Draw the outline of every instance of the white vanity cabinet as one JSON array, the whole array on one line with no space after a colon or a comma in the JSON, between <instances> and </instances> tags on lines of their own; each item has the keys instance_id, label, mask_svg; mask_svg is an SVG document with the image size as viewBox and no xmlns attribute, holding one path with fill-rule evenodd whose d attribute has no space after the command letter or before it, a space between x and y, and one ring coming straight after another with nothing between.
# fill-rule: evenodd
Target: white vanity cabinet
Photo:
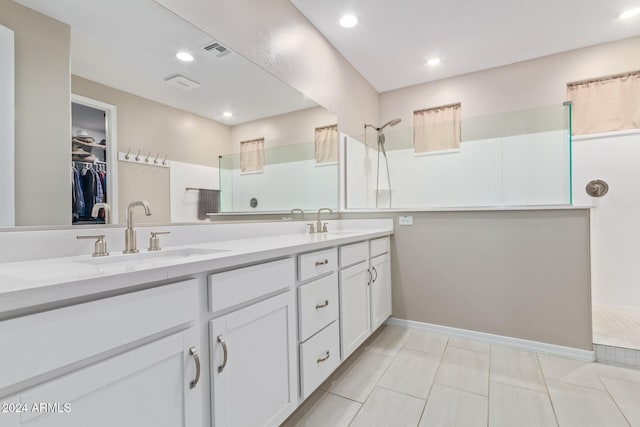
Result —
<instances>
[{"instance_id":1,"label":"white vanity cabinet","mask_svg":"<svg viewBox=\"0 0 640 427\"><path fill-rule=\"evenodd\" d=\"M213 414L214 427L278 426L293 412L298 403L297 388L296 322L294 289L295 269L293 259L286 259L210 275L209 281L211 306L224 314L210 321L210 336L211 356L210 361Z\"/></svg>"},{"instance_id":2,"label":"white vanity cabinet","mask_svg":"<svg viewBox=\"0 0 640 427\"><path fill-rule=\"evenodd\" d=\"M337 266L338 252L336 247L330 249L303 254L298 256L298 277L300 282L298 288L298 314L300 343L299 348L300 378L301 383L300 392L302 399L306 398L340 365L340 339L338 323L339 313L339 300Z\"/></svg>"},{"instance_id":3,"label":"white vanity cabinet","mask_svg":"<svg viewBox=\"0 0 640 427\"><path fill-rule=\"evenodd\" d=\"M197 284L195 279L175 284L72 306L1 322L0 332L11 351L0 351L0 364L11 369L1 369L0 383L5 390L16 388L15 384L37 382L38 377L46 378L43 382L20 391L11 398L0 401L19 403L10 414L0 414L0 425L8 427L80 427L135 426L198 427L202 425L199 343L198 328L191 323L197 315ZM118 350L124 346L129 350Z\"/></svg>"},{"instance_id":4,"label":"white vanity cabinet","mask_svg":"<svg viewBox=\"0 0 640 427\"><path fill-rule=\"evenodd\" d=\"M371 251L370 268L371 275L369 287L370 299L371 321L371 331L376 330L391 314L392 307L391 284L389 245L389 238L375 239L370 242Z\"/></svg>"},{"instance_id":5,"label":"white vanity cabinet","mask_svg":"<svg viewBox=\"0 0 640 427\"><path fill-rule=\"evenodd\" d=\"M342 358L345 359L355 351L391 314L391 297L390 258L389 254L390 242L388 237L346 245L340 247L340 265L341 269L339 273L340 283L340 326Z\"/></svg>"}]
</instances>

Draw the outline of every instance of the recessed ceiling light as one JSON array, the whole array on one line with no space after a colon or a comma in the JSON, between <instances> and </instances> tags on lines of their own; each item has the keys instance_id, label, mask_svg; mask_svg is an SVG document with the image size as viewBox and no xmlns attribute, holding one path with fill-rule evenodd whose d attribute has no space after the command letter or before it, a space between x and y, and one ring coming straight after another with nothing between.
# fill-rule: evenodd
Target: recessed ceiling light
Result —
<instances>
[{"instance_id":1,"label":"recessed ceiling light","mask_svg":"<svg viewBox=\"0 0 640 427\"><path fill-rule=\"evenodd\" d=\"M433 57L427 61L427 65L431 66L435 66L440 64L441 63L441 59L438 57Z\"/></svg>"},{"instance_id":2,"label":"recessed ceiling light","mask_svg":"<svg viewBox=\"0 0 640 427\"><path fill-rule=\"evenodd\" d=\"M176 57L180 60L186 62L190 62L194 60L194 58L190 53L183 51L176 53Z\"/></svg>"},{"instance_id":3,"label":"recessed ceiling light","mask_svg":"<svg viewBox=\"0 0 640 427\"><path fill-rule=\"evenodd\" d=\"M233 116L232 112L226 111L224 113L223 111L223 116L228 118Z\"/></svg>"},{"instance_id":4,"label":"recessed ceiling light","mask_svg":"<svg viewBox=\"0 0 640 427\"><path fill-rule=\"evenodd\" d=\"M345 28L351 28L357 25L359 19L355 16L350 14L345 14L347 15L342 16L339 21L340 25Z\"/></svg>"},{"instance_id":5,"label":"recessed ceiling light","mask_svg":"<svg viewBox=\"0 0 640 427\"><path fill-rule=\"evenodd\" d=\"M634 8L626 11L620 14L619 17L622 20L630 19L631 18L639 14L640 14L640 7L636 8Z\"/></svg>"}]
</instances>

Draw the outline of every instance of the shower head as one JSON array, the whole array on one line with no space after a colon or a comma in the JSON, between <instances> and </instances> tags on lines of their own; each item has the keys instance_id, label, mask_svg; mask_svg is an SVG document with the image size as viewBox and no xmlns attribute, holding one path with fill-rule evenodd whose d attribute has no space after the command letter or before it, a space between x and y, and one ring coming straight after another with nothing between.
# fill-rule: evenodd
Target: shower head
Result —
<instances>
[{"instance_id":1,"label":"shower head","mask_svg":"<svg viewBox=\"0 0 640 427\"><path fill-rule=\"evenodd\" d=\"M394 126L400 123L401 121L401 119L399 117L388 122L387 123L380 127L376 127L373 125L369 124L365 124L365 129L368 127L370 127L374 129L379 132L381 132L385 127L390 126Z\"/></svg>"},{"instance_id":2,"label":"shower head","mask_svg":"<svg viewBox=\"0 0 640 427\"><path fill-rule=\"evenodd\" d=\"M381 131L382 130L386 127L389 126L394 126L400 123L401 121L401 119L399 117L388 122L382 126L381 126L379 130Z\"/></svg>"}]
</instances>

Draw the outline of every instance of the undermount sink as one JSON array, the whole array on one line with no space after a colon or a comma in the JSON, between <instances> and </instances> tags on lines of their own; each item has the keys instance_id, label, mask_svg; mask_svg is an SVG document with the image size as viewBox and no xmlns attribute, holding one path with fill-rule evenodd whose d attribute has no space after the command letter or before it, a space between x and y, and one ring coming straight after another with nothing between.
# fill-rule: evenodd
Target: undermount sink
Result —
<instances>
[{"instance_id":1,"label":"undermount sink","mask_svg":"<svg viewBox=\"0 0 640 427\"><path fill-rule=\"evenodd\" d=\"M209 255L222 252L226 252L228 250L214 249L188 248L168 250L163 250L151 252L142 252L135 254L130 254L113 256L99 257L88 259L78 260L74 262L85 264L96 265L112 264L114 263L147 262L170 260L198 256Z\"/></svg>"}]
</instances>

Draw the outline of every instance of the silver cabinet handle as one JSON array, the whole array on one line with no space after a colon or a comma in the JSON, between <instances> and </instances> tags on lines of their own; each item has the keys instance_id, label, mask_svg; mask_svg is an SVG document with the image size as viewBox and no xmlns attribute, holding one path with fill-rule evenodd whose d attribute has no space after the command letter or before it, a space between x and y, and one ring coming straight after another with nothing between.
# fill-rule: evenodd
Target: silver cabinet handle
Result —
<instances>
[{"instance_id":1,"label":"silver cabinet handle","mask_svg":"<svg viewBox=\"0 0 640 427\"><path fill-rule=\"evenodd\" d=\"M327 265L329 261L327 260L329 259L326 259L322 261L316 261L315 264L316 267L324 265Z\"/></svg>"},{"instance_id":2,"label":"silver cabinet handle","mask_svg":"<svg viewBox=\"0 0 640 427\"><path fill-rule=\"evenodd\" d=\"M325 300L324 303L320 304L318 304L315 306L316 310L326 307L329 305L329 301L327 300Z\"/></svg>"},{"instance_id":3,"label":"silver cabinet handle","mask_svg":"<svg viewBox=\"0 0 640 427\"><path fill-rule=\"evenodd\" d=\"M367 269L368 277L367 285L370 285L372 282L372 277L373 277L370 269Z\"/></svg>"},{"instance_id":4,"label":"silver cabinet handle","mask_svg":"<svg viewBox=\"0 0 640 427\"><path fill-rule=\"evenodd\" d=\"M196 347L194 346L189 349L190 354L193 356L196 366L196 375L194 379L190 382L190 389L194 389L198 383L200 378L201 368L199 356Z\"/></svg>"},{"instance_id":5,"label":"silver cabinet handle","mask_svg":"<svg viewBox=\"0 0 640 427\"><path fill-rule=\"evenodd\" d=\"M223 351L223 361L222 365L218 366L217 370L219 374L223 371L227 364L228 356L228 351L226 343L222 335L218 335L220 336L217 336L217 341L222 345Z\"/></svg>"},{"instance_id":6,"label":"silver cabinet handle","mask_svg":"<svg viewBox=\"0 0 640 427\"><path fill-rule=\"evenodd\" d=\"M375 267L372 267L373 270L375 274L375 278L374 276L373 281L374 283L377 279L378 275L377 271Z\"/></svg>"},{"instance_id":7,"label":"silver cabinet handle","mask_svg":"<svg viewBox=\"0 0 640 427\"><path fill-rule=\"evenodd\" d=\"M329 359L330 357L330 351L327 350L325 354L326 355L322 357L318 359L317 360L317 364L319 364Z\"/></svg>"}]
</instances>

